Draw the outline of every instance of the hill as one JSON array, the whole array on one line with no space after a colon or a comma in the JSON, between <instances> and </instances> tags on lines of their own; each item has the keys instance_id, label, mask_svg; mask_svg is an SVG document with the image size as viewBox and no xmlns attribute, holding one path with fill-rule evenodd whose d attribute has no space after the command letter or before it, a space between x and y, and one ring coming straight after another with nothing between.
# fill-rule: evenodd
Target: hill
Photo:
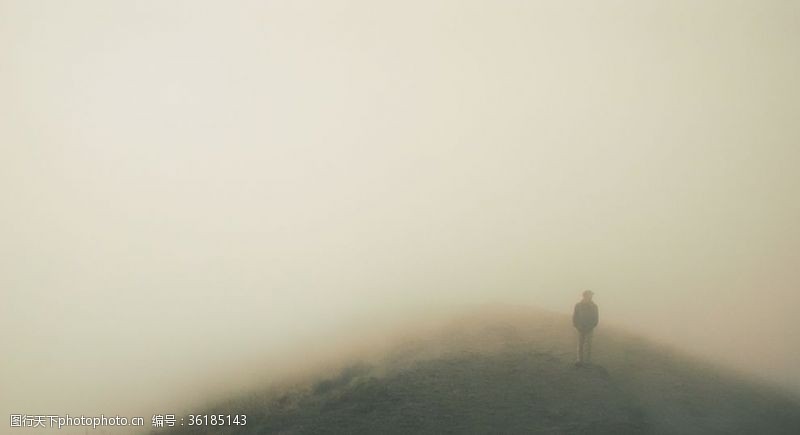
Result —
<instances>
[{"instance_id":1,"label":"hill","mask_svg":"<svg viewBox=\"0 0 800 435\"><path fill-rule=\"evenodd\" d=\"M602 328L596 332L594 366L578 368L574 367L573 332L567 316L518 308L493 308L459 318L446 327L400 344L381 358L369 361L358 361L341 369L338 373L242 396L211 407L209 414L248 414L246 427L180 427L170 433L251 434L417 434L480 433L492 434L569 433L615 434L636 433L723 434L800 434L800 401L797 397L626 333Z\"/></svg>"}]
</instances>

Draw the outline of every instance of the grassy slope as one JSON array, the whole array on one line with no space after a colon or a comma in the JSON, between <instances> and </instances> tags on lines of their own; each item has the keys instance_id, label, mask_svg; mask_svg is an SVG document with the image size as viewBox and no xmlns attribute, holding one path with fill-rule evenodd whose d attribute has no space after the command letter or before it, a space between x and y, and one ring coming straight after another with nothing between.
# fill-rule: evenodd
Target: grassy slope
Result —
<instances>
[{"instance_id":1,"label":"grassy slope","mask_svg":"<svg viewBox=\"0 0 800 435\"><path fill-rule=\"evenodd\" d=\"M451 326L421 339L405 342L382 360L348 366L337 375L283 388L252 394L221 404L209 413L248 413L248 426L234 430L227 428L209 428L208 433L306 434L329 433L361 434L420 433L440 434L451 433L743 433L800 433L800 403L797 399L741 379L720 369L671 352L624 333L599 330L595 338L595 367L578 369L573 366L573 336L567 317L524 309L497 309L460 319ZM182 428L174 433L201 433L196 429Z\"/></svg>"}]
</instances>

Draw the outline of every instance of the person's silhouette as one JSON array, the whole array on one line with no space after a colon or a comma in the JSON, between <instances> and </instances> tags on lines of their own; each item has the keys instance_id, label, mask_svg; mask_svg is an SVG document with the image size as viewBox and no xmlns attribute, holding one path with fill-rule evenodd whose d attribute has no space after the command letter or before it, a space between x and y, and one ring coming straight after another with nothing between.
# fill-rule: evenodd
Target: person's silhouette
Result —
<instances>
[{"instance_id":1,"label":"person's silhouette","mask_svg":"<svg viewBox=\"0 0 800 435\"><path fill-rule=\"evenodd\" d=\"M580 366L591 361L591 351L593 331L597 325L599 320L599 314L597 305L592 300L594 292L587 290L582 293L583 299L575 305L573 315L573 324L578 332L577 356L576 365Z\"/></svg>"}]
</instances>

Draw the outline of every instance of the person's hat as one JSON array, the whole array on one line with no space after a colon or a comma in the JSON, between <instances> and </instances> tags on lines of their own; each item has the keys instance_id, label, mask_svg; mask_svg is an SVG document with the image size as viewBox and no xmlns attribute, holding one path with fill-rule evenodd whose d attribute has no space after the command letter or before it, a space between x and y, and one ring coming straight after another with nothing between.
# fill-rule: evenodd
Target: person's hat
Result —
<instances>
[{"instance_id":1,"label":"person's hat","mask_svg":"<svg viewBox=\"0 0 800 435\"><path fill-rule=\"evenodd\" d=\"M590 290L586 290L582 293L584 297L585 296L589 296L594 295L594 294L595 293Z\"/></svg>"}]
</instances>

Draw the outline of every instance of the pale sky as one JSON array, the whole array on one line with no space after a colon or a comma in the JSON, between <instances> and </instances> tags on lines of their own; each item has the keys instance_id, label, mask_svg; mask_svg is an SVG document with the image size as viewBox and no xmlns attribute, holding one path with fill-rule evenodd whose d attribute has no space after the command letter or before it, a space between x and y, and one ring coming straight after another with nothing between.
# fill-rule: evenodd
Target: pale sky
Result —
<instances>
[{"instance_id":1,"label":"pale sky","mask_svg":"<svg viewBox=\"0 0 800 435\"><path fill-rule=\"evenodd\" d=\"M715 361L800 391L800 8L790 1L125 1L0 1L0 372L2 413L86 413L96 409L138 409L177 396L202 375L264 352L279 352L358 320L399 316L422 307L494 302L531 305L568 313L584 288L595 290L603 324L616 324Z\"/></svg>"}]
</instances>

